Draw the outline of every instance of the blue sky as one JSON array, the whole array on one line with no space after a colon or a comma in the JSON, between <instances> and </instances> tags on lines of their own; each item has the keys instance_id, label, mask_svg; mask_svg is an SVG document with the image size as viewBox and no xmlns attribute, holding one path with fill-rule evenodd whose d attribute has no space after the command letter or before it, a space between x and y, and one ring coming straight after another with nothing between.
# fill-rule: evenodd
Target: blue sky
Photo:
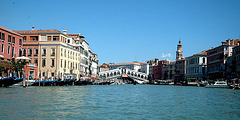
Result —
<instances>
[{"instance_id":1,"label":"blue sky","mask_svg":"<svg viewBox=\"0 0 240 120\"><path fill-rule=\"evenodd\" d=\"M93 52L98 54L99 60L99 64L106 63L116 63L137 61L142 62L156 58L174 60L175 58L176 48L179 38L181 39L183 46L183 52L184 58L207 49L218 46L227 39L236 39L240 37L240 0L62 0L58 1L52 0L0 0L0 25L13 30L31 30L31 27L35 25L35 29L56 29L61 31L65 28L68 33L82 33L88 41Z\"/></svg>"}]
</instances>

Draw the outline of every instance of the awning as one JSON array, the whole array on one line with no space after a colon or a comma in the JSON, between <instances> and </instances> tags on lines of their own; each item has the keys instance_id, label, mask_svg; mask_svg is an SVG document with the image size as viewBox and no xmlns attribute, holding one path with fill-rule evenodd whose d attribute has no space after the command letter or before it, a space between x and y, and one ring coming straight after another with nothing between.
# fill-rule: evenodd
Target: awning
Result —
<instances>
[{"instance_id":1,"label":"awning","mask_svg":"<svg viewBox=\"0 0 240 120\"><path fill-rule=\"evenodd\" d=\"M17 60L32 60L30 58L23 56L19 57L16 57Z\"/></svg>"},{"instance_id":2,"label":"awning","mask_svg":"<svg viewBox=\"0 0 240 120\"><path fill-rule=\"evenodd\" d=\"M2 55L0 55L0 58L4 58L4 56Z\"/></svg>"}]
</instances>

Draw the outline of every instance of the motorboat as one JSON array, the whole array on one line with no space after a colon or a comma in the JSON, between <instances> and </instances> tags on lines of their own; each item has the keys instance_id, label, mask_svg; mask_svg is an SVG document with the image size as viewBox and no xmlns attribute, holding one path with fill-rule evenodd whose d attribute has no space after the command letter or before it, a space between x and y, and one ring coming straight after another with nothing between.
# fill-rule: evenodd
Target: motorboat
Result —
<instances>
[{"instance_id":1,"label":"motorboat","mask_svg":"<svg viewBox=\"0 0 240 120\"><path fill-rule=\"evenodd\" d=\"M229 88L228 84L226 83L228 82L222 81L217 81L212 85L206 85L205 88Z\"/></svg>"}]
</instances>

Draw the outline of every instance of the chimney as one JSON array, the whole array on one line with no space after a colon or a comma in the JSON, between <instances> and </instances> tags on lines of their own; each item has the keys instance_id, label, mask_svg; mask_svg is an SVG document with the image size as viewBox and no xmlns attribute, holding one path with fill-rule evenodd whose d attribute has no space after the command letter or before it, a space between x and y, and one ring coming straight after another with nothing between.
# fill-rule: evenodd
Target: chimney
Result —
<instances>
[{"instance_id":1,"label":"chimney","mask_svg":"<svg viewBox=\"0 0 240 120\"><path fill-rule=\"evenodd\" d=\"M223 46L225 42L222 42L222 44Z\"/></svg>"},{"instance_id":2,"label":"chimney","mask_svg":"<svg viewBox=\"0 0 240 120\"><path fill-rule=\"evenodd\" d=\"M35 29L34 25L32 28L32 31L36 30Z\"/></svg>"},{"instance_id":3,"label":"chimney","mask_svg":"<svg viewBox=\"0 0 240 120\"><path fill-rule=\"evenodd\" d=\"M63 34L67 35L65 34L67 34L67 30L63 30Z\"/></svg>"},{"instance_id":4,"label":"chimney","mask_svg":"<svg viewBox=\"0 0 240 120\"><path fill-rule=\"evenodd\" d=\"M227 44L228 45L230 45L230 39L226 40Z\"/></svg>"},{"instance_id":5,"label":"chimney","mask_svg":"<svg viewBox=\"0 0 240 120\"><path fill-rule=\"evenodd\" d=\"M234 40L232 40L232 45L234 45Z\"/></svg>"}]
</instances>

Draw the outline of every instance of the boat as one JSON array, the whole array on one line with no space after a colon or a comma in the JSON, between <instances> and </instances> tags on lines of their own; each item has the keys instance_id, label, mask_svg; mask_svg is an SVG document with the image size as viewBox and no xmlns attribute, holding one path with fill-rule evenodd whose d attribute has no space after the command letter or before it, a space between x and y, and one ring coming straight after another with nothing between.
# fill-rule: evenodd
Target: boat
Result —
<instances>
[{"instance_id":1,"label":"boat","mask_svg":"<svg viewBox=\"0 0 240 120\"><path fill-rule=\"evenodd\" d=\"M23 81L23 78L7 77L9 78L0 79L0 87L8 87L20 82Z\"/></svg>"},{"instance_id":2,"label":"boat","mask_svg":"<svg viewBox=\"0 0 240 120\"><path fill-rule=\"evenodd\" d=\"M36 83L36 80L25 80L25 82L27 86L31 86L35 81ZM13 85L15 86L23 86L23 81L20 82L15 84Z\"/></svg>"},{"instance_id":3,"label":"boat","mask_svg":"<svg viewBox=\"0 0 240 120\"><path fill-rule=\"evenodd\" d=\"M205 88L229 88L228 84L226 83L228 82L222 81L217 81L212 85L206 85Z\"/></svg>"}]
</instances>

